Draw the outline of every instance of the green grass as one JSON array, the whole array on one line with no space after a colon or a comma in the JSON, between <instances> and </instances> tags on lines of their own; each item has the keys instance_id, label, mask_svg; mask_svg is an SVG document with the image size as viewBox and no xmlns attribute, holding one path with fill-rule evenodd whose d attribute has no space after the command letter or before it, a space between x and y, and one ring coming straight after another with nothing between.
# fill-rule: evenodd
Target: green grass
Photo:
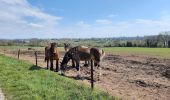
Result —
<instances>
[{"instance_id":1,"label":"green grass","mask_svg":"<svg viewBox=\"0 0 170 100\"><path fill-rule=\"evenodd\" d=\"M165 58L170 59L170 48L152 48L136 47L109 47L107 48L103 48L104 51L115 54L128 54L141 55L145 55L161 58ZM0 46L0 50L8 49L11 50L26 49L29 47L27 46ZM44 49L44 47L32 47L35 48L37 50L43 51ZM61 51L64 51L64 48L63 47L59 47L60 52Z\"/></svg>"},{"instance_id":2,"label":"green grass","mask_svg":"<svg viewBox=\"0 0 170 100\"><path fill-rule=\"evenodd\" d=\"M162 58L168 58L169 60L170 56L170 48L143 48L131 47L127 48L129 47L113 47L111 48L103 48L104 51L109 52L115 54L121 54L126 53L127 54L142 55L146 55Z\"/></svg>"},{"instance_id":3,"label":"green grass","mask_svg":"<svg viewBox=\"0 0 170 100\"><path fill-rule=\"evenodd\" d=\"M0 86L5 94L5 95L8 100L102 100L115 99L107 94L107 93L97 90L91 91L91 89L87 86L86 85L76 81L72 79L61 76L54 72L40 68L41 67L36 67L33 65L24 61L19 60L1 55L0 56Z\"/></svg>"}]
</instances>

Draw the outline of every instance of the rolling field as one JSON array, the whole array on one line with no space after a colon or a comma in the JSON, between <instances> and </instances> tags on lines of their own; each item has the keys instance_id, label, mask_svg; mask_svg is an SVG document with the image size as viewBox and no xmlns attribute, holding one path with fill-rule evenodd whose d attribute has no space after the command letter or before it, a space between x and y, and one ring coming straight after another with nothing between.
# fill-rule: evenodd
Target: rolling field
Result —
<instances>
[{"instance_id":1,"label":"rolling field","mask_svg":"<svg viewBox=\"0 0 170 100\"><path fill-rule=\"evenodd\" d=\"M59 75L54 72L48 71L40 67L37 67L31 64L24 61L22 61L0 55L0 82L0 86L3 90L5 93L6 99L11 100L67 100L65 99L74 100L92 100L90 99L97 100L110 99L114 99L114 98L103 92L96 90L92 92L90 88L85 85L76 82L72 79L67 78Z\"/></svg>"},{"instance_id":2,"label":"rolling field","mask_svg":"<svg viewBox=\"0 0 170 100\"><path fill-rule=\"evenodd\" d=\"M106 53L106 55L103 60L101 64L102 72L102 74L99 81L98 80L97 73L100 71L96 68L94 68L95 82L95 87L103 90L109 94L113 96L119 97L121 98L130 100L135 99L143 99L147 100L154 99L161 99L166 100L170 99L170 72L169 74L170 66L170 49L168 48L120 48L115 47L111 48L103 48L103 49ZM25 48L21 48L21 52L20 59L28 61L34 64L35 64L35 59L34 52L32 51L28 51L26 46ZM90 67L83 67L84 62L82 62L81 65L81 70L82 80L76 80L76 81L85 83L85 84L89 85L90 77ZM35 50L42 51L37 54L39 55L38 64L41 68L45 68L46 67L46 63L44 61L44 49L43 47L34 48L37 49ZM17 52L12 52L19 49L18 47L13 47L15 48L10 49L10 47L5 47L8 48L4 53L3 48L4 47L0 47L1 53L6 55L7 56L13 57L17 58ZM77 73L76 69L72 68L74 69L69 69L66 73L66 77L68 77L74 80ZM60 48L61 52L61 56L60 61L61 63L64 53L63 48ZM18 49L13 49L16 48Z\"/></svg>"}]
</instances>

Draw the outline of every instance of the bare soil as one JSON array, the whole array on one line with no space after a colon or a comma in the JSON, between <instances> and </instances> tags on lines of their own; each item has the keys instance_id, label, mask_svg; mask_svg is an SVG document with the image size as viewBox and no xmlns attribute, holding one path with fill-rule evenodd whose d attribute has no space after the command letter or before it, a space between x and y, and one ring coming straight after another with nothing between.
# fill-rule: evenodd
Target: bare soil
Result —
<instances>
[{"instance_id":1,"label":"bare soil","mask_svg":"<svg viewBox=\"0 0 170 100\"><path fill-rule=\"evenodd\" d=\"M102 75L99 77L98 75L99 71L96 67L94 70L95 78L95 88L98 88L103 90L109 93L110 95L117 96L124 99L133 100L137 100L135 99L142 100L158 100L156 99L163 100L170 100L170 59L166 59L154 58L147 55L138 55L118 54L120 55L107 54L102 63L101 62L102 71ZM90 67L84 67L83 64L85 62L81 62L81 75L82 79L76 81L80 81L90 85ZM33 51L24 51L26 52L21 52L20 59L26 60L31 62L35 64L35 57ZM76 79L77 72L75 68L72 68L70 63L68 69L66 73L66 77L72 78ZM46 67L46 63L44 61L44 53L39 51L38 56L38 65L42 67ZM6 51L5 55L11 56L13 57L17 57L17 55L15 51ZM62 52L62 56L64 55L64 52ZM62 61L62 57L61 57L60 61Z\"/></svg>"}]
</instances>

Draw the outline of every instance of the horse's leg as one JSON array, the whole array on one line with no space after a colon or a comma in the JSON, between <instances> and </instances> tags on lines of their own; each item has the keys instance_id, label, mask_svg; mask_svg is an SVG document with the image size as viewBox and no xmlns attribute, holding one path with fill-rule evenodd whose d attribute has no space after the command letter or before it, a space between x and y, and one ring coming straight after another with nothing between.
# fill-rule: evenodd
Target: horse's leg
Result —
<instances>
[{"instance_id":1,"label":"horse's leg","mask_svg":"<svg viewBox=\"0 0 170 100\"><path fill-rule=\"evenodd\" d=\"M102 75L101 70L100 64L99 66L98 64L99 70L99 75L101 76Z\"/></svg>"},{"instance_id":2,"label":"horse's leg","mask_svg":"<svg viewBox=\"0 0 170 100\"><path fill-rule=\"evenodd\" d=\"M101 64L97 65L97 67L99 70L98 77L98 81L100 81L100 77L102 74L101 73L101 69L100 65Z\"/></svg>"},{"instance_id":3,"label":"horse's leg","mask_svg":"<svg viewBox=\"0 0 170 100\"><path fill-rule=\"evenodd\" d=\"M79 66L80 62L80 61L77 60L76 63L76 68L78 72L77 77L78 78L80 78L81 74L80 76L80 64Z\"/></svg>"},{"instance_id":4,"label":"horse's leg","mask_svg":"<svg viewBox=\"0 0 170 100\"><path fill-rule=\"evenodd\" d=\"M90 66L90 61L88 59L87 64L88 62L88 66Z\"/></svg>"},{"instance_id":5,"label":"horse's leg","mask_svg":"<svg viewBox=\"0 0 170 100\"><path fill-rule=\"evenodd\" d=\"M47 70L49 66L49 59L47 59Z\"/></svg>"},{"instance_id":6,"label":"horse's leg","mask_svg":"<svg viewBox=\"0 0 170 100\"><path fill-rule=\"evenodd\" d=\"M56 63L56 72L60 71L59 70L59 60L57 58Z\"/></svg>"},{"instance_id":7,"label":"horse's leg","mask_svg":"<svg viewBox=\"0 0 170 100\"><path fill-rule=\"evenodd\" d=\"M51 65L50 70L53 71L53 60L51 58L50 61Z\"/></svg>"},{"instance_id":8,"label":"horse's leg","mask_svg":"<svg viewBox=\"0 0 170 100\"><path fill-rule=\"evenodd\" d=\"M85 62L84 66L87 67L88 67L88 61L86 59Z\"/></svg>"},{"instance_id":9,"label":"horse's leg","mask_svg":"<svg viewBox=\"0 0 170 100\"><path fill-rule=\"evenodd\" d=\"M72 67L74 68L75 67L75 63L73 59L72 60Z\"/></svg>"}]
</instances>

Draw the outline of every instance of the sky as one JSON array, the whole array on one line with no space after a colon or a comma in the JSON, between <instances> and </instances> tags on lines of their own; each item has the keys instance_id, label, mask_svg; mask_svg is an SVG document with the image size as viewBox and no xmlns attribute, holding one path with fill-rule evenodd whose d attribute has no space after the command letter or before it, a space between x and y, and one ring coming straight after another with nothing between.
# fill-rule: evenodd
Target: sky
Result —
<instances>
[{"instance_id":1,"label":"sky","mask_svg":"<svg viewBox=\"0 0 170 100\"><path fill-rule=\"evenodd\" d=\"M165 31L170 31L170 0L0 0L0 38L7 39L18 39L25 38L23 39L32 38L94 38L115 37L127 37L138 36L155 35Z\"/></svg>"}]
</instances>

